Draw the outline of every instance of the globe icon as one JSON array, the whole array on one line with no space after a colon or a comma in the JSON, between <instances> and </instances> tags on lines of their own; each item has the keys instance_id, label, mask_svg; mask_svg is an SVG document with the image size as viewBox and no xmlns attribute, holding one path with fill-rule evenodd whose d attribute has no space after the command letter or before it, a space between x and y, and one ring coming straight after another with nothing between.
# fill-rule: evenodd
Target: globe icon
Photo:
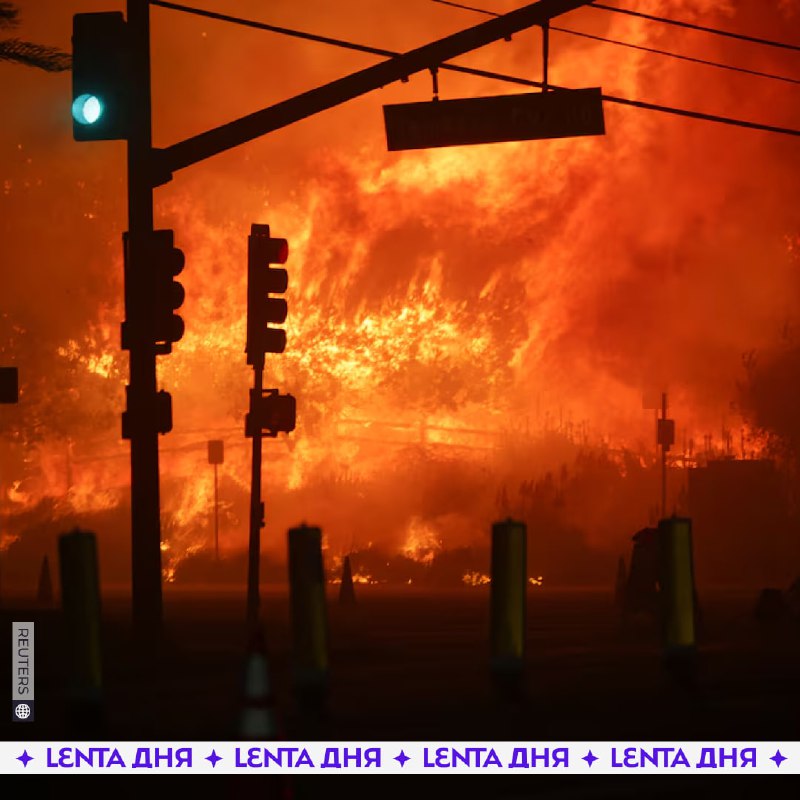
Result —
<instances>
[{"instance_id":1,"label":"globe icon","mask_svg":"<svg viewBox=\"0 0 800 800\"><path fill-rule=\"evenodd\" d=\"M31 712L30 706L24 703L21 703L16 706L15 711L16 716L21 720L26 719L30 716Z\"/></svg>"}]
</instances>

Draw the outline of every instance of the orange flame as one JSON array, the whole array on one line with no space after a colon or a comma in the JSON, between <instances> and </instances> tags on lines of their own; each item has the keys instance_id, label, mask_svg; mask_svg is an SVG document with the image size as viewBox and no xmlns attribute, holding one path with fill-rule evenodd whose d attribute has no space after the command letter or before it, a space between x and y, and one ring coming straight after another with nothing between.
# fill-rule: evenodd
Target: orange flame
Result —
<instances>
[{"instance_id":1,"label":"orange flame","mask_svg":"<svg viewBox=\"0 0 800 800\"><path fill-rule=\"evenodd\" d=\"M620 471L653 463L653 415L641 409L642 384L669 385L670 411L679 424L671 466L689 468L729 449L719 428L744 428L741 456L758 457L769 443L728 408L742 351L769 341L775 316L793 311L794 274L773 252L755 276L739 253L760 252L788 216L771 223L787 198L777 160L758 139L740 138L619 108L607 109L607 138L562 140L398 154L380 151L381 132L354 106L337 110L339 123L309 119L307 132L249 146L231 159L223 180L211 165L164 188L158 212L186 252L186 335L158 365L158 386L172 392L175 430L161 441L163 558L166 580L174 580L180 561L211 546L212 475L202 453L207 438L225 438L224 491L247 495L250 451L241 433L252 376L244 361L246 233L251 221L266 221L291 243L287 353L268 361L266 382L298 397L298 430L265 443L265 498L284 497L285 504L269 513L264 540L274 546L279 526L306 512L306 489L332 475L376 518L366 483L379 480L407 453L444 453L442 461L486 467L487 482L526 480L561 464L583 444L608 448ZM39 211L73 228L51 242L59 270L34 275L37 284L63 288L62 254L85 239L96 252L85 265L73 257L93 306L52 301L50 321L28 286L12 302L23 311L8 323L8 342L43 371L24 391L22 407L33 409L14 443L19 458L3 490L9 518L34 508L44 498L58 498L62 511L86 515L122 504L129 480L129 447L118 439L128 357L119 350L123 271L113 215L119 187L88 181L83 164L68 174L67 202ZM660 71L645 53L558 39L553 45L552 68L562 85L602 84L607 93L675 103L701 85L680 65ZM459 510L415 507L418 497L388 522L357 520L409 558L428 566L442 550L485 529L493 506L445 531L438 520ZM47 148L32 153L15 142L13 172L4 182L4 195L24 205L51 170ZM576 26L635 43L658 44L662 34L644 21L588 9L575 13ZM780 113L783 95L740 91L713 82L720 106L734 98L738 117ZM179 139L184 127L207 127L206 108L180 115L160 97L165 137ZM353 521L324 497L313 507L340 544L353 536ZM702 20L735 14L731 3L688 0L680 4L684 18ZM474 54L490 69L519 72L515 42ZM215 80L177 62L161 92ZM216 112L252 100L252 86L244 79L217 99ZM242 510L222 535L225 552L244 547L247 533ZM436 33L455 20L438 8L409 30ZM519 457L557 433L546 464L531 465ZM239 38L219 33L219 55L250 56ZM456 95L483 91L474 81L448 75L447 89ZM295 80L318 78L315 61L301 62ZM163 22L179 48L189 43L177 22ZM409 100L412 86L386 87L387 97ZM669 213L654 213L654 197L669 198ZM644 10L659 13L671 4L650 0ZM22 534L4 532L0 550ZM32 264L25 235L17 249ZM256 166L261 157L274 167L270 174ZM754 224L736 226L736 212ZM684 458L682 440L695 444ZM277 44L274 58L290 53Z\"/></svg>"}]
</instances>

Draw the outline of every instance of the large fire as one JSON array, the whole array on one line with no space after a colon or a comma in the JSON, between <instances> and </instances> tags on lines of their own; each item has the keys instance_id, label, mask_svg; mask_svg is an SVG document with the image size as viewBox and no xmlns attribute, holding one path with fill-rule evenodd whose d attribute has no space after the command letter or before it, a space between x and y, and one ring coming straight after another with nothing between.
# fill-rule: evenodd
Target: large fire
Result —
<instances>
[{"instance_id":1,"label":"large fire","mask_svg":"<svg viewBox=\"0 0 800 800\"><path fill-rule=\"evenodd\" d=\"M642 409L642 393L666 389L678 436L670 457L670 507L681 507L685 469L715 455L753 458L763 452L768 439L733 407L745 352L773 345L783 323L797 314L800 282L785 239L797 240L797 145L773 136L606 106L607 136L392 154L384 152L379 103L430 99L430 84L424 74L181 173L156 194L158 227L171 227L186 255L186 335L159 365L159 385L173 394L174 432L162 439L162 551L166 580L179 579L182 561L213 552L213 470L204 462L207 439L224 439L227 451L220 472L221 553L230 558L247 546L250 450L242 432L251 374L244 357L246 236L251 222L265 222L290 241L287 354L268 359L264 382L298 397L298 430L264 446L265 552L282 553L285 530L303 518L323 527L330 554L373 548L429 566L447 549L485 546L490 523L500 515L532 515L593 547L614 551L658 504L654 411ZM13 553L45 519L86 518L119 550L127 552L129 450L119 437L128 359L120 350L124 168L120 147L72 143L63 109L69 80L5 66L11 115L0 136L10 153L2 192L5 258L0 354L22 370L20 406L4 407L2 552ZM153 9L156 143L172 141L363 66L364 58L259 35ZM794 88L674 62L643 53L552 33L551 79L565 86L600 86L612 94L800 127ZM353 0L332 16L323 4L271 3L269 21L404 50L478 21L468 13L427 4L367 4ZM564 17L564 24L593 34L786 73L792 56L658 27L639 19L584 9ZM648 0L636 9L780 38L798 3ZM498 72L536 77L538 32L532 31L461 60ZM442 96L494 94L518 89L449 73L441 79ZM50 42L68 42L69 32L28 2L22 16ZM470 585L483 583L485 566L474 564L457 573ZM243 16L264 16L261 3L237 3ZM630 488L608 490L611 475ZM374 582L369 572L357 572L354 581ZM52 544L29 545L32 556Z\"/></svg>"}]
</instances>

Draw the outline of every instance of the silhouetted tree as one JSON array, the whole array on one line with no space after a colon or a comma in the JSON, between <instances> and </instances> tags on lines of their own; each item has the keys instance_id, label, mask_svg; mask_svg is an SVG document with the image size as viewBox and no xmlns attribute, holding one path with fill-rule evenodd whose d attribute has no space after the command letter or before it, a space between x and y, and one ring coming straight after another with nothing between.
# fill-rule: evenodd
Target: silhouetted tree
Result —
<instances>
[{"instance_id":1,"label":"silhouetted tree","mask_svg":"<svg viewBox=\"0 0 800 800\"><path fill-rule=\"evenodd\" d=\"M0 39L0 59L38 68L48 71L55 72L65 71L71 69L71 55L56 48L29 42L16 38ZM0 2L0 29L10 29L16 27L19 23L19 9L11 2Z\"/></svg>"}]
</instances>

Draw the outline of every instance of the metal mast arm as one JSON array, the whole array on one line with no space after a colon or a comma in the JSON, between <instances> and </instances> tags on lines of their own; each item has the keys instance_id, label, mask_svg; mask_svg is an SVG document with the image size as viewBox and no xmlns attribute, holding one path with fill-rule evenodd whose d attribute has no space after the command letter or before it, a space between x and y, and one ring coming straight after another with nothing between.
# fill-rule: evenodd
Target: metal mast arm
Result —
<instances>
[{"instance_id":1,"label":"metal mast arm","mask_svg":"<svg viewBox=\"0 0 800 800\"><path fill-rule=\"evenodd\" d=\"M168 180L171 173L347 101L421 71L427 70L451 59L535 25L542 25L552 18L589 4L588 0L540 0L522 8L425 45L279 103L154 152L158 165L158 180Z\"/></svg>"}]
</instances>

